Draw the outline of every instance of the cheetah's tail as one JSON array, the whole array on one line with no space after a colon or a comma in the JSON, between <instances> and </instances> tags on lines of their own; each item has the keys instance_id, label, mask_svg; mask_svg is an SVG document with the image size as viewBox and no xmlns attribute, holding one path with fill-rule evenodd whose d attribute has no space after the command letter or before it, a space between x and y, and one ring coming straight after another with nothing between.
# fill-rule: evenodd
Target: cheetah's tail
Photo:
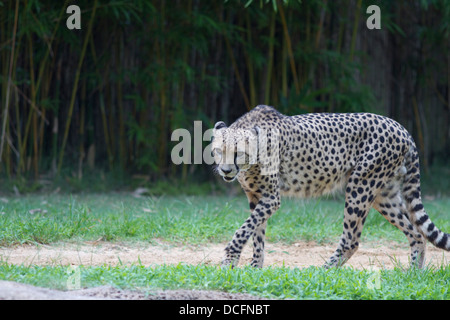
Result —
<instances>
[{"instance_id":1,"label":"cheetah's tail","mask_svg":"<svg viewBox=\"0 0 450 320\"><path fill-rule=\"evenodd\" d=\"M403 189L403 197L405 198L408 211L412 220L411 222L415 224L424 237L434 245L439 248L450 251L450 234L444 232L435 226L425 211L421 198L420 179L419 158L417 149L413 144L405 157L405 165L407 172L404 178Z\"/></svg>"}]
</instances>

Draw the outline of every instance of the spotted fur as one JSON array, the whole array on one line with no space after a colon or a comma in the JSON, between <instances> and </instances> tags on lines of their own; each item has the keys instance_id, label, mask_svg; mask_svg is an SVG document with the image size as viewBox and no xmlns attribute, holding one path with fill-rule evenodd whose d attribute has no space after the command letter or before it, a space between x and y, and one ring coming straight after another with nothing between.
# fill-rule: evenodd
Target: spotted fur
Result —
<instances>
[{"instance_id":1,"label":"spotted fur","mask_svg":"<svg viewBox=\"0 0 450 320\"><path fill-rule=\"evenodd\" d=\"M238 180L248 199L251 215L235 233L232 239L226 247L222 266L237 266L242 250L249 238L253 237L253 258L251 266L263 267L265 232L267 221L280 207L281 195L294 196L302 198L315 197L345 188L345 202L343 232L337 249L325 263L325 267L339 266L345 263L358 248L364 223L371 207L375 208L392 224L401 230L407 236L411 249L411 265L423 267L426 249L426 239L439 248L450 251L450 235L439 230L431 221L425 211L421 199L419 161L418 152L411 136L401 125L389 118L369 113L331 114L325 113L285 116L269 106L258 106L228 127L221 121L215 125L212 147L217 165L217 172L228 182ZM250 161L255 143L258 151L255 161ZM263 144L268 152L263 158L260 153Z\"/></svg>"}]
</instances>

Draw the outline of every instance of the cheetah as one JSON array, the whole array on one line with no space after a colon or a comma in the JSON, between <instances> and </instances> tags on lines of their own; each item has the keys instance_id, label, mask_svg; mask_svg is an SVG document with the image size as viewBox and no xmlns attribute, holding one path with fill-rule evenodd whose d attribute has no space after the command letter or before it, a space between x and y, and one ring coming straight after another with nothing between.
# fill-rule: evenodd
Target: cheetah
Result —
<instances>
[{"instance_id":1,"label":"cheetah","mask_svg":"<svg viewBox=\"0 0 450 320\"><path fill-rule=\"evenodd\" d=\"M263 267L265 232L268 219L279 209L282 195L303 198L322 196L340 189L345 190L345 201L343 231L337 249L324 264L325 268L342 266L357 251L364 223L371 206L406 235L411 249L410 260L411 266L422 268L424 264L427 240L437 247L450 251L450 235L439 230L433 223L425 211L421 198L419 162L418 152L412 137L405 128L390 118L369 113L315 113L291 116L284 115L272 107L260 105L245 114L228 127L223 121L217 122L214 127L211 148L216 165L215 171L227 182L238 180L248 199L251 215L234 234L225 249L225 254L221 263L222 267L234 267L238 264L241 253L249 238L253 237L253 254L251 265L255 267Z\"/></svg>"}]
</instances>

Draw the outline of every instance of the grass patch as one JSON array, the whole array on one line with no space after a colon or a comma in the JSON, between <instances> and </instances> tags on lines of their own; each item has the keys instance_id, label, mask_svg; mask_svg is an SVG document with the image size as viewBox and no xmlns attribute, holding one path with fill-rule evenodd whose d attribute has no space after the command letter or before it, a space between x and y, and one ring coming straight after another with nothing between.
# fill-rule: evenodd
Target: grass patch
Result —
<instances>
[{"instance_id":1,"label":"grass patch","mask_svg":"<svg viewBox=\"0 0 450 320\"><path fill-rule=\"evenodd\" d=\"M93 287L103 285L109 285L123 289L138 289L148 292L157 289L193 289L216 290L231 292L242 292L268 298L283 299L287 298L302 299L450 299L450 266L437 269L413 270L405 271L400 269L376 271L364 270L356 270L347 267L338 269L325 270L321 268L311 267L305 269L278 267L269 267L261 269L254 269L250 267L224 270L217 267L201 265L196 266L180 264L176 266L168 266L146 267L140 265L128 266L80 267L81 287ZM67 268L62 266L44 267L29 267L10 265L0 262L0 278L45 287L65 290L68 277Z\"/></svg>"},{"instance_id":2,"label":"grass patch","mask_svg":"<svg viewBox=\"0 0 450 320\"><path fill-rule=\"evenodd\" d=\"M207 197L192 196L135 198L125 193L110 193L95 195L54 195L50 196L38 195L30 195L18 197L2 198L0 204L0 245L5 246L28 243L35 244L47 244L60 241L88 241L101 239L107 241L143 241L148 242L157 239L175 243L185 243L196 244L229 241L235 231L249 215L246 199L242 196L231 199L223 196ZM344 200L319 199L306 201L288 199L283 201L281 208L269 221L267 231L268 240L274 242L292 243L296 241L336 242L342 232ZM368 217L364 228L362 241L378 241L382 240L406 242L405 236L373 209ZM450 232L450 221L449 217L450 197L425 203L425 208L436 225L444 231Z\"/></svg>"},{"instance_id":3,"label":"grass patch","mask_svg":"<svg viewBox=\"0 0 450 320\"><path fill-rule=\"evenodd\" d=\"M239 207L218 200L206 201L200 197L152 197L136 199L129 195L121 194L99 195L53 196L50 202L46 196L27 196L9 199L7 204L0 205L0 227L3 231L0 235L0 245L7 245L29 243L39 243L46 244L58 241L81 241L101 239L108 241L150 241L156 238L171 242L183 242L198 243L214 241L223 241L237 228L235 219L242 220L243 216L232 219L237 211L241 211Z\"/></svg>"}]
</instances>

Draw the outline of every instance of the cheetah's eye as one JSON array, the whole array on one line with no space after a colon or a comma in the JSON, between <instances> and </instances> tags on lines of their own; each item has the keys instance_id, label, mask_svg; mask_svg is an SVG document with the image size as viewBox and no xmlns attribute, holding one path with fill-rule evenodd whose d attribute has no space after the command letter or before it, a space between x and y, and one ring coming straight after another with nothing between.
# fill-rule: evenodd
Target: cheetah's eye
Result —
<instances>
[{"instance_id":1,"label":"cheetah's eye","mask_svg":"<svg viewBox=\"0 0 450 320\"><path fill-rule=\"evenodd\" d=\"M213 154L219 156L223 155L222 154L222 150L219 148L214 148L213 150Z\"/></svg>"},{"instance_id":2,"label":"cheetah's eye","mask_svg":"<svg viewBox=\"0 0 450 320\"><path fill-rule=\"evenodd\" d=\"M244 156L245 156L245 152L241 151L237 151L236 154L237 157L240 158Z\"/></svg>"}]
</instances>

